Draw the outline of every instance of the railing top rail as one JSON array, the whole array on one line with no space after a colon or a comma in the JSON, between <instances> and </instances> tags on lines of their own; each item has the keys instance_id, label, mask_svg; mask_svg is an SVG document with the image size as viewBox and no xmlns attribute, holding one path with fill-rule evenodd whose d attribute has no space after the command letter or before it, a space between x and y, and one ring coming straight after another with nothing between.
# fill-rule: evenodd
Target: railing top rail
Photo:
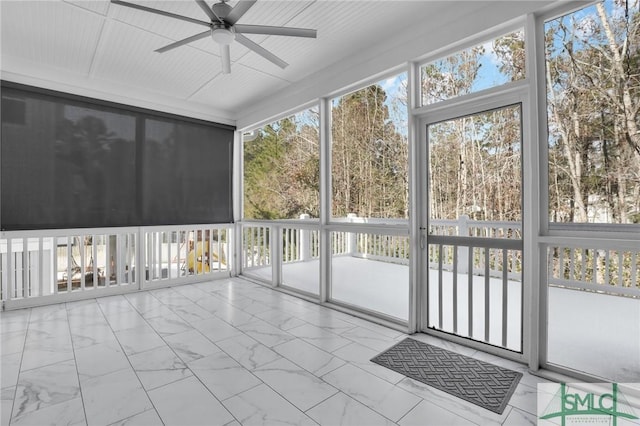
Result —
<instances>
[{"instance_id":1,"label":"railing top rail","mask_svg":"<svg viewBox=\"0 0 640 426\"><path fill-rule=\"evenodd\" d=\"M498 227L503 228L507 227L515 229L520 229L522 226L521 222L515 221L485 221L468 219L464 222L467 226L472 227L476 227L480 226L485 227ZM430 225L458 225L463 221L455 219L431 219L429 222Z\"/></svg>"},{"instance_id":2,"label":"railing top rail","mask_svg":"<svg viewBox=\"0 0 640 426\"><path fill-rule=\"evenodd\" d=\"M521 228L521 222L515 221L488 221L476 220L462 217L459 219L430 219L429 225L458 225L463 222L470 226L508 227L516 229ZM346 216L348 217L332 218L330 224L342 224L351 223L375 225L393 225L397 226L401 225L405 226L409 224L409 219L401 218L367 218L355 216ZM283 225L298 224L319 223L319 218L301 218L299 219L279 219L275 220L253 219L243 219L240 223L249 225L254 224L279 224Z\"/></svg>"},{"instance_id":3,"label":"railing top rail","mask_svg":"<svg viewBox=\"0 0 640 426\"><path fill-rule=\"evenodd\" d=\"M316 221L292 219L290 220L281 220L249 221L242 221L240 225L247 227L264 227L287 228L310 229L319 229L319 223L320 222Z\"/></svg>"},{"instance_id":4,"label":"railing top rail","mask_svg":"<svg viewBox=\"0 0 640 426\"><path fill-rule=\"evenodd\" d=\"M0 232L0 238L5 239L36 238L66 237L70 236L91 235L111 235L133 233L137 233L139 228L135 227L108 227L104 228L78 228L56 229L21 230L11 231L4 231Z\"/></svg>"},{"instance_id":5,"label":"railing top rail","mask_svg":"<svg viewBox=\"0 0 640 426\"><path fill-rule=\"evenodd\" d=\"M200 224L178 225L167 225L134 227L114 227L92 228L76 228L54 229L22 230L0 232L0 239L41 238L62 237L87 235L114 235L121 234L136 233L141 229L144 231L189 231L202 229L232 226L232 224L226 223L221 224Z\"/></svg>"},{"instance_id":6,"label":"railing top rail","mask_svg":"<svg viewBox=\"0 0 640 426\"><path fill-rule=\"evenodd\" d=\"M368 224L358 225L356 229L348 223L336 223L325 226L329 231L347 232L361 234L392 235L403 236L409 236L409 230L408 225L390 225L388 224L385 226L367 223Z\"/></svg>"},{"instance_id":7,"label":"railing top rail","mask_svg":"<svg viewBox=\"0 0 640 426\"><path fill-rule=\"evenodd\" d=\"M548 247L559 247L581 249L610 250L625 251L631 251L640 252L640 243L638 240L624 239L602 239L594 237L557 237L541 236L539 239L541 243Z\"/></svg>"},{"instance_id":8,"label":"railing top rail","mask_svg":"<svg viewBox=\"0 0 640 426\"><path fill-rule=\"evenodd\" d=\"M233 223L215 223L213 224L198 224L176 225L166 225L146 226L142 227L143 231L157 232L168 231L190 231L204 229L217 228L221 228L233 226Z\"/></svg>"},{"instance_id":9,"label":"railing top rail","mask_svg":"<svg viewBox=\"0 0 640 426\"><path fill-rule=\"evenodd\" d=\"M493 238L454 236L430 235L427 239L427 244L437 244L474 247L497 248L502 248L516 250L521 250L523 247L523 241L519 239Z\"/></svg>"}]
</instances>

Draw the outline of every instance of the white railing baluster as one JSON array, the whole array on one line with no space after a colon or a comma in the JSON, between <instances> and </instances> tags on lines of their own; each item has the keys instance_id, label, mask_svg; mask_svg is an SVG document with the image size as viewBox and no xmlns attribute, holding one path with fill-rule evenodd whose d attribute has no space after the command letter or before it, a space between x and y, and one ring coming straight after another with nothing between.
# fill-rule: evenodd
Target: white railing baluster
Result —
<instances>
[{"instance_id":1,"label":"white railing baluster","mask_svg":"<svg viewBox=\"0 0 640 426\"><path fill-rule=\"evenodd\" d=\"M574 276L574 258L575 250L572 248L570 248L569 251L569 274L568 278L569 280L573 280Z\"/></svg>"},{"instance_id":2,"label":"white railing baluster","mask_svg":"<svg viewBox=\"0 0 640 426\"><path fill-rule=\"evenodd\" d=\"M439 324L438 328L442 330L443 320L443 270L442 266L443 260L443 247L441 243L438 246L439 257L438 266L438 324Z\"/></svg>"},{"instance_id":3,"label":"white railing baluster","mask_svg":"<svg viewBox=\"0 0 640 426\"><path fill-rule=\"evenodd\" d=\"M146 233L146 243L145 252L147 257L147 261L148 267L149 280L153 280L156 275L156 232L150 231ZM146 277L146 270L145 272L145 279Z\"/></svg>"},{"instance_id":4,"label":"white railing baluster","mask_svg":"<svg viewBox=\"0 0 640 426\"><path fill-rule=\"evenodd\" d=\"M205 252L206 246L206 238L205 229L201 227L200 231L201 235L200 246L201 246L200 259L199 261L201 265L200 271L200 275L205 275L206 273L206 261L205 256L206 250ZM197 254L197 249L196 251L196 256Z\"/></svg>"},{"instance_id":5,"label":"white railing baluster","mask_svg":"<svg viewBox=\"0 0 640 426\"><path fill-rule=\"evenodd\" d=\"M598 250L594 248L593 250L592 269L593 267L592 281L593 285L597 285L598 283L597 275L598 267L598 258L599 254Z\"/></svg>"},{"instance_id":6,"label":"white railing baluster","mask_svg":"<svg viewBox=\"0 0 640 426\"><path fill-rule=\"evenodd\" d=\"M124 270L122 248L122 241L123 235L117 233L116 238L116 260L115 264L116 274L116 285L122 285L124 278Z\"/></svg>"},{"instance_id":7,"label":"white railing baluster","mask_svg":"<svg viewBox=\"0 0 640 426\"><path fill-rule=\"evenodd\" d=\"M267 266L269 263L267 259L268 253L270 253L267 238L271 238L271 233L267 234L267 227L264 226L260 228L262 245L262 249L261 254L259 266Z\"/></svg>"},{"instance_id":8,"label":"white railing baluster","mask_svg":"<svg viewBox=\"0 0 640 426\"><path fill-rule=\"evenodd\" d=\"M82 235L78 237L79 242L78 247L79 245L80 259L80 288L83 292L85 289L86 265L86 245L85 247L86 240L86 236Z\"/></svg>"},{"instance_id":9,"label":"white railing baluster","mask_svg":"<svg viewBox=\"0 0 640 426\"><path fill-rule=\"evenodd\" d=\"M73 258L72 247L75 237L69 236L67 239L67 285L66 292L72 292L72 262Z\"/></svg>"},{"instance_id":10,"label":"white railing baluster","mask_svg":"<svg viewBox=\"0 0 640 426\"><path fill-rule=\"evenodd\" d=\"M453 307L453 332L456 333L458 332L458 254L456 249L454 247L453 254L453 295L452 299Z\"/></svg>"},{"instance_id":11,"label":"white railing baluster","mask_svg":"<svg viewBox=\"0 0 640 426\"><path fill-rule=\"evenodd\" d=\"M256 256L259 256L259 248L256 248L254 244L254 234L257 228L253 227L249 227L248 229L250 238L249 245L251 265L251 267L256 266ZM256 253L253 252L255 251Z\"/></svg>"},{"instance_id":12,"label":"white railing baluster","mask_svg":"<svg viewBox=\"0 0 640 426\"><path fill-rule=\"evenodd\" d=\"M610 273L609 275L610 267L610 252L609 250L605 250L605 258L604 279L604 283L607 287L610 283Z\"/></svg>"},{"instance_id":13,"label":"white railing baluster","mask_svg":"<svg viewBox=\"0 0 640 426\"><path fill-rule=\"evenodd\" d=\"M30 283L30 268L28 242L28 238L23 238L22 247L22 292L21 296L24 298L28 297L30 293L29 291Z\"/></svg>"},{"instance_id":14,"label":"white railing baluster","mask_svg":"<svg viewBox=\"0 0 640 426\"><path fill-rule=\"evenodd\" d=\"M132 234L128 233L126 235L125 255L126 257L126 263L127 284L131 285L135 281L135 277L133 273L133 264L131 260L132 258L132 252L135 243ZM142 274L143 278L145 276L145 272L143 270Z\"/></svg>"},{"instance_id":15,"label":"white railing baluster","mask_svg":"<svg viewBox=\"0 0 640 426\"><path fill-rule=\"evenodd\" d=\"M38 295L43 297L44 293L44 275L43 271L44 265L44 237L39 237L38 240L38 254L39 252L38 261Z\"/></svg>"},{"instance_id":16,"label":"white railing baluster","mask_svg":"<svg viewBox=\"0 0 640 426\"><path fill-rule=\"evenodd\" d=\"M473 274L470 272L468 274L467 272L468 286L468 333L469 337L474 338L473 325L473 317L474 319L473 310ZM467 261L468 263L468 271L474 271L473 270L473 265L474 247L470 246L467 253L468 257Z\"/></svg>"},{"instance_id":17,"label":"white railing baluster","mask_svg":"<svg viewBox=\"0 0 640 426\"><path fill-rule=\"evenodd\" d=\"M485 308L484 313L485 325L485 334L484 336L485 342L489 342L490 320L490 254L490 249L486 247L484 249L484 270L485 268L484 275L484 298Z\"/></svg>"},{"instance_id":18,"label":"white railing baluster","mask_svg":"<svg viewBox=\"0 0 640 426\"><path fill-rule=\"evenodd\" d=\"M170 281L173 277L172 269L172 255L173 239L174 231L170 231L168 234L167 247L167 276Z\"/></svg>"},{"instance_id":19,"label":"white railing baluster","mask_svg":"<svg viewBox=\"0 0 640 426\"><path fill-rule=\"evenodd\" d=\"M93 289L97 288L99 283L98 268L98 260L97 239L97 235L93 234L92 237L92 249L93 281Z\"/></svg>"},{"instance_id":20,"label":"white railing baluster","mask_svg":"<svg viewBox=\"0 0 640 426\"><path fill-rule=\"evenodd\" d=\"M7 238L7 290L8 288L7 295L7 300L11 300L15 298L14 285L14 272L12 244L12 238Z\"/></svg>"},{"instance_id":21,"label":"white railing baluster","mask_svg":"<svg viewBox=\"0 0 640 426\"><path fill-rule=\"evenodd\" d=\"M112 266L111 245L111 240L112 234L105 234L105 254L106 258L105 269L105 287L110 287L111 285Z\"/></svg>"},{"instance_id":22,"label":"white railing baluster","mask_svg":"<svg viewBox=\"0 0 640 426\"><path fill-rule=\"evenodd\" d=\"M53 239L52 243L53 257L53 261L54 279L53 294L57 294L58 292L59 279L58 278L59 269L58 264L58 238L54 236Z\"/></svg>"},{"instance_id":23,"label":"white railing baluster","mask_svg":"<svg viewBox=\"0 0 640 426\"><path fill-rule=\"evenodd\" d=\"M508 279L507 256L507 249L502 249L503 259L502 292L502 346L505 347L507 346L507 329L508 323L507 319L508 301Z\"/></svg>"},{"instance_id":24,"label":"white railing baluster","mask_svg":"<svg viewBox=\"0 0 640 426\"><path fill-rule=\"evenodd\" d=\"M620 250L619 252L618 250L618 277L617 284L618 286L622 286L624 285L623 276L624 252Z\"/></svg>"},{"instance_id":25,"label":"white railing baluster","mask_svg":"<svg viewBox=\"0 0 640 426\"><path fill-rule=\"evenodd\" d=\"M582 247L580 254L581 252L581 281L585 281L586 279L586 250L583 248Z\"/></svg>"},{"instance_id":26,"label":"white railing baluster","mask_svg":"<svg viewBox=\"0 0 640 426\"><path fill-rule=\"evenodd\" d=\"M633 289L638 289L640 282L638 282L638 270L637 268L638 254L632 251L630 260L631 262L630 283L630 287Z\"/></svg>"},{"instance_id":27,"label":"white railing baluster","mask_svg":"<svg viewBox=\"0 0 640 426\"><path fill-rule=\"evenodd\" d=\"M159 234L158 258L158 277L159 279L163 279L164 273L163 274L164 264L164 256L163 258L164 251L163 249L165 244L164 242L166 239L166 234L164 231L160 231Z\"/></svg>"}]
</instances>

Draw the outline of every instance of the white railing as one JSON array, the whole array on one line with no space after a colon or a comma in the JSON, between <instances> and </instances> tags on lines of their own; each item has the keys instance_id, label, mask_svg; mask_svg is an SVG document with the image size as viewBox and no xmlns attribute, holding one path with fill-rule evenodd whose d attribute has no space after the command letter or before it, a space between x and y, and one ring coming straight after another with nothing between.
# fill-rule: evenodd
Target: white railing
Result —
<instances>
[{"instance_id":1,"label":"white railing","mask_svg":"<svg viewBox=\"0 0 640 426\"><path fill-rule=\"evenodd\" d=\"M456 220L448 220L434 219L430 220L429 229L431 235L466 236L472 237L522 239L522 226L520 222L506 221L479 221L470 219L467 215L462 215Z\"/></svg>"},{"instance_id":2,"label":"white railing","mask_svg":"<svg viewBox=\"0 0 640 426\"><path fill-rule=\"evenodd\" d=\"M320 259L320 234L319 225L304 223L297 220L287 221L254 222L246 221L243 224L242 255L243 269L248 270L255 268L270 267L275 247L271 240L272 236L280 235L281 240L281 247L282 251L279 255L283 263L299 262ZM333 256L345 255L389 262L408 264L409 258L409 241L407 236L341 231L335 231L330 233L330 240ZM349 216L349 221L353 223L365 223L355 216ZM309 220L309 215L302 215L300 219Z\"/></svg>"},{"instance_id":3,"label":"white railing","mask_svg":"<svg viewBox=\"0 0 640 426\"><path fill-rule=\"evenodd\" d=\"M145 274L145 280L150 283L191 279L192 277L207 276L218 273L223 273L227 275L231 274L230 251L231 232L228 225L188 225L179 226L144 228L146 269Z\"/></svg>"},{"instance_id":4,"label":"white railing","mask_svg":"<svg viewBox=\"0 0 640 426\"><path fill-rule=\"evenodd\" d=\"M136 249L138 236L136 228L88 229L69 230L15 231L3 233L0 239L0 276L1 298L3 302L30 299L54 295L75 293L89 290L129 286L135 282Z\"/></svg>"},{"instance_id":5,"label":"white railing","mask_svg":"<svg viewBox=\"0 0 640 426\"><path fill-rule=\"evenodd\" d=\"M547 251L548 285L553 286L618 295L622 295L640 297L640 249L628 247L609 247L595 243L586 247L583 243L573 246L568 244L548 246Z\"/></svg>"},{"instance_id":6,"label":"white railing","mask_svg":"<svg viewBox=\"0 0 640 426\"><path fill-rule=\"evenodd\" d=\"M271 239L273 224L243 224L242 229L242 265L243 269L247 269L265 267L271 266Z\"/></svg>"},{"instance_id":7,"label":"white railing","mask_svg":"<svg viewBox=\"0 0 640 426\"><path fill-rule=\"evenodd\" d=\"M220 272L230 275L231 267L226 255L230 253L231 225L193 225L145 228L115 228L17 231L3 232L0 237L0 298L5 306L17 307L61 301L142 289L145 285L170 284L204 279ZM144 271L136 271L137 265L145 265ZM48 302L41 299L49 296Z\"/></svg>"}]
</instances>

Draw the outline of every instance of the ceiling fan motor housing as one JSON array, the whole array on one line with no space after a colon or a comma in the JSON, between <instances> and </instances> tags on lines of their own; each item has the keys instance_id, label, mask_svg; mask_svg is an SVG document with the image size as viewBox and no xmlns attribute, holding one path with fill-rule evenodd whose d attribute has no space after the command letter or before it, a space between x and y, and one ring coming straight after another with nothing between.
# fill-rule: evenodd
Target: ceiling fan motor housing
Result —
<instances>
[{"instance_id":1,"label":"ceiling fan motor housing","mask_svg":"<svg viewBox=\"0 0 640 426\"><path fill-rule=\"evenodd\" d=\"M235 34L230 27L229 29L223 25L219 27L213 26L211 32L212 39L217 43L223 45L228 45L232 43L235 39Z\"/></svg>"},{"instance_id":2,"label":"ceiling fan motor housing","mask_svg":"<svg viewBox=\"0 0 640 426\"><path fill-rule=\"evenodd\" d=\"M232 7L223 2L213 4L212 9L213 13L221 20L219 21L212 20L212 24L211 35L213 40L220 45L230 45L235 39L235 33L232 26L228 25L224 20L231 11Z\"/></svg>"},{"instance_id":3,"label":"ceiling fan motor housing","mask_svg":"<svg viewBox=\"0 0 640 426\"><path fill-rule=\"evenodd\" d=\"M212 6L212 10L215 15L219 18L223 20L226 18L233 8L224 2L222 0L221 2L213 4Z\"/></svg>"}]
</instances>

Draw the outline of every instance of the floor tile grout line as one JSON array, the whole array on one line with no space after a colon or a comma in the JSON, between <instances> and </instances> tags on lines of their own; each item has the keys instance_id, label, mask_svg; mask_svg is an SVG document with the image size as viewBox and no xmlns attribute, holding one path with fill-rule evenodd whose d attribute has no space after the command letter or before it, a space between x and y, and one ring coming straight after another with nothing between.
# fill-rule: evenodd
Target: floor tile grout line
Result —
<instances>
[{"instance_id":1,"label":"floor tile grout line","mask_svg":"<svg viewBox=\"0 0 640 426\"><path fill-rule=\"evenodd\" d=\"M273 388L267 383L265 382L259 377L255 374L255 370L260 367L258 367L251 369L245 367L238 363L238 361L225 351L221 348L214 342L212 341L213 344L217 346L220 350L232 359L237 363L243 368L255 377L260 383L252 387L220 401L227 401L232 398L237 397L244 393L254 389L262 385L266 386L278 395L308 418L315 423L318 423L305 414L305 412L299 408L283 395ZM242 330L232 324L227 322L230 326L236 328L241 334L246 336L256 342L256 343L264 346L278 355L279 359L286 359L290 362L294 363L285 357L284 357L275 351L270 347L257 340L246 333ZM266 321L262 320L254 315L250 314L249 315L255 318L268 324ZM240 307L235 306L230 303L225 301L227 303L244 312ZM222 339L221 341L232 339L234 339L234 335L226 339ZM278 359L269 362L264 365L277 361ZM233 416L236 421L241 422ZM223 318L218 318L225 322ZM203 335L206 338L211 341L208 337ZM294 339L297 337L293 335Z\"/></svg>"},{"instance_id":2,"label":"floor tile grout line","mask_svg":"<svg viewBox=\"0 0 640 426\"><path fill-rule=\"evenodd\" d=\"M144 391L147 398L162 423L165 424L165 422L162 418L153 401L150 397L139 376L138 373L132 364L130 359L120 341L116 332L113 328L110 321L109 321L104 312L102 305L96 301L99 308L105 318L106 321L121 349L123 354L126 358L129 365L137 380L140 385L140 388ZM121 295L124 300L130 305L151 328L155 331L148 323L144 317L137 310L124 295ZM128 419L149 410L145 410L122 419L116 420L116 422Z\"/></svg>"},{"instance_id":3,"label":"floor tile grout line","mask_svg":"<svg viewBox=\"0 0 640 426\"><path fill-rule=\"evenodd\" d=\"M87 426L89 423L87 415L86 408L84 401L84 396L82 390L82 383L80 379L80 375L78 369L78 364L76 356L76 351L73 334L71 330L71 325L69 319L69 315L68 302L65 302L64 305L67 318L67 324L71 341L71 348L73 353L73 357L78 383L78 389L82 405L85 423ZM88 299L90 300L94 300L97 305L97 299Z\"/></svg>"},{"instance_id":4,"label":"floor tile grout line","mask_svg":"<svg viewBox=\"0 0 640 426\"><path fill-rule=\"evenodd\" d=\"M147 324L158 336L173 353L179 359L183 362L185 366L196 380L198 380L206 390L213 398L217 400L224 409L229 413L232 418L240 423L233 413L229 410L217 396L207 387L205 383L203 383L201 379L192 371L187 362L186 362L177 354L172 346L165 340L165 336L161 335L148 321L135 307L127 298L127 301L140 315ZM158 300L162 304L170 309L168 305L166 304L154 294L150 290L146 290L150 295ZM149 395L149 393L142 383L139 378L138 379L141 383L141 385L151 403L155 407L153 401ZM159 389L170 384L176 383L177 381L188 379L186 378L182 378L163 385L153 389L154 390ZM215 343L209 339L197 329L192 327L196 331L197 331L204 337L220 350L222 351L222 349L218 347ZM133 365L131 365L132 369L133 369L136 376L139 376ZM156 410L159 418L165 423L162 419L157 409ZM125 354L130 364L129 356ZM166 287L166 289L173 289L170 287ZM192 285L191 283L186 285ZM161 290L160 288L156 290ZM174 334L179 334L178 332ZM187 323L189 322L185 320ZM124 352L124 347L123 350Z\"/></svg>"},{"instance_id":5,"label":"floor tile grout line","mask_svg":"<svg viewBox=\"0 0 640 426\"><path fill-rule=\"evenodd\" d=\"M363 372L367 374L371 375L380 380L381 380L390 385L395 389L397 385L392 384L385 380L363 369L357 365L347 360L345 364L335 369L330 372L325 373L322 377L332 373L341 368L347 365L357 368ZM355 398L354 398L345 391L341 389L336 387L322 378L321 379L332 386L337 389L341 392L375 412L380 415L386 418L386 416L372 407L370 407L362 402ZM422 401L423 398L410 392L405 390L408 393L417 397ZM395 424L396 422L391 421Z\"/></svg>"},{"instance_id":6,"label":"floor tile grout line","mask_svg":"<svg viewBox=\"0 0 640 426\"><path fill-rule=\"evenodd\" d=\"M307 416L311 417L308 412L322 404L332 398L340 394L341 394L350 399L367 408L373 412L388 420L392 423L398 423L394 422L383 414L370 407L354 398L343 390L333 387L339 391L331 395L304 411Z\"/></svg>"},{"instance_id":7,"label":"floor tile grout line","mask_svg":"<svg viewBox=\"0 0 640 426\"><path fill-rule=\"evenodd\" d=\"M225 319L214 310L207 309L199 305L193 300L183 294L172 287L157 289L147 289L143 291L147 293L161 305L165 307L175 314L200 336L208 341L221 352L233 360L244 370L248 372L257 379L259 383L250 388L234 394L224 399L219 399L202 381L194 372L187 361L178 354L172 345L165 340L170 335L162 335L153 327L149 321L152 318L146 318L143 314L126 295L118 295L114 297L119 298L129 306L136 312L147 326L149 326L153 333L161 339L165 346L169 347L173 354L184 363L185 367L207 390L211 395L223 405L235 421L239 420L227 409L224 402L243 393L251 390L263 384L274 392L298 410L309 417L306 413L313 408L319 405L340 393L341 393L352 399L355 399L340 389L325 381L323 377L334 372L345 365L349 365L357 368L366 373L393 386L394 388L398 388L401 381L397 383L393 383L371 372L357 364L334 353L352 344L360 345L372 351L376 350L356 341L324 327L306 321L301 311L300 316L292 315L292 318L296 318L304 322L299 327L307 324L320 329L326 332L343 338L350 342L329 352L305 339L292 334L278 325L263 319L253 314L245 312L243 308L230 303L229 299L224 294L212 292L208 292L192 284L180 287L185 289L191 286L213 297L247 315L252 320L259 320L293 338L270 346L259 341L246 333L240 328ZM337 390L336 392L317 403L313 406L303 411L294 404L282 394L260 379L255 373L256 368L248 368L241 364L239 364L235 358L218 346L218 344L205 335L199 330L193 327L194 321L187 318L174 310L176 307L170 305L170 300L160 298L156 291L167 290L173 292L179 297L183 297L211 314L215 318L220 320L234 329L242 335L276 353L278 358L269 362L274 362L278 359L284 359L291 363L301 370L309 374L313 377ZM293 360L281 354L274 349L278 346L290 342L294 342L297 340L304 342L312 346L319 351L326 354L331 357L344 362L345 364L323 372L322 376L319 376L298 364ZM60 303L65 311L64 315L67 322L67 329L70 335L73 358L80 388L80 394L85 417L85 422L88 422L78 367L76 351L78 342L72 332L71 316L72 308L71 302ZM117 334L114 330L112 325L105 313L106 305L93 298L90 303L95 303L100 310L118 344L126 357L140 384L156 413L161 420L160 416L151 399L147 390L142 384L137 372L131 363L130 355L127 355ZM29 312L27 321L27 329L24 336L18 369L18 373L10 417L10 421L12 420L13 412L17 391L17 386L19 382L25 354L26 343L33 332L31 326L34 319L32 308L29 308ZM246 306L252 306L254 302L260 303L271 310L278 310L274 306L279 304L279 300L273 300L269 299L269 304L263 303L256 299L254 299L257 295L252 294L253 297L247 296L245 292L238 295L253 302ZM356 324L351 328L342 332L359 329L364 332L370 332L392 342L394 339L384 334L377 333L360 324ZM399 388L418 397L419 401L405 413L398 421L402 419L423 401L433 402L403 388ZM508 417L517 407L509 404L502 423L504 423ZM466 416L460 416L460 414L448 408L444 408L444 410L473 422L477 420L472 420ZM154 390L185 379L181 378L153 389ZM240 287L240 284L233 280L229 280L230 285ZM307 308L306 303L301 305L302 311ZM371 410L386 418L387 417L373 409ZM236 337L232 336L223 340L232 340ZM527 410L520 410L524 413L531 415ZM534 388L528 384L522 384L532 389ZM147 410L134 414L138 415ZM120 420L125 420L133 416L131 416ZM221 286L216 290L222 290ZM298 328L294 326L292 329ZM346 321L340 318L341 321Z\"/></svg>"},{"instance_id":8,"label":"floor tile grout line","mask_svg":"<svg viewBox=\"0 0 640 426\"><path fill-rule=\"evenodd\" d=\"M360 345L368 349L375 351L376 350L353 340L347 337L331 331L325 328L308 322L301 318L299 318L307 324L320 329L334 335L345 339L350 342L335 349L331 353L322 348L308 341L301 337L295 335L291 335L295 338L292 340L299 339L307 343L321 351L326 353L331 356L341 360L348 364L350 364L359 368L358 366L343 358L333 353L352 344ZM333 386L326 382L322 377L315 375L315 373L310 371L299 365L292 360L280 354L276 351L275 352L281 357L296 365L305 371L316 377L331 386ZM230 325L234 327L247 336L258 343L263 345L273 351L273 347L274 347L287 342L280 343L271 347L267 346L248 335L242 330L230 324ZM360 369L394 386L396 386L396 384L390 382L378 376L363 369ZM330 371L324 372L323 376L327 374L336 370L343 366L339 366L334 368ZM356 328L367 328L357 325L353 325L355 326L346 331L352 330ZM292 333L288 333L288 330L283 330L273 324L274 327L278 328L286 333L290 334ZM383 337L387 338L387 336L380 335ZM250 315L254 317L256 315ZM295 327L291 329L299 328ZM228 304L229 302L224 301ZM254 370L249 370L252 372ZM298 326L302 327L303 325ZM265 322L267 321L261 320ZM231 339L232 337L228 338ZM243 308L237 308L242 309Z\"/></svg>"},{"instance_id":9,"label":"floor tile grout line","mask_svg":"<svg viewBox=\"0 0 640 426\"><path fill-rule=\"evenodd\" d=\"M311 420L317 423L311 418L301 409L291 401L267 383L263 381L260 377L255 374L255 370L261 367L255 367L257 368L250 369L243 367L255 377L263 384L277 394L296 409ZM231 324L226 323L235 328L241 333L249 338L253 340L257 343L266 347L278 355L280 359L284 359L293 364L297 366L293 361L281 355L275 351L273 351L273 347L270 347L255 339L237 327L236 327ZM332 394L331 397L337 393L341 391L332 385L328 383L321 378L306 370L300 367L304 371L310 374L315 377L322 382L336 390L336 393ZM226 401L231 398L238 396L245 392L249 391L261 385L259 384L251 388L238 393L230 397L223 400ZM223 352L232 359L237 362L233 357L221 348L218 347L215 342L211 342L215 345ZM225 340L234 339L233 335L227 339L222 339ZM263 365L268 365L269 363L277 361L277 359ZM266 322L256 317L256 319L257 319L266 323ZM202 384L211 392L204 383ZM211 341L207 336L202 335L206 338ZM297 336L291 336L296 340ZM222 404L222 400L218 400L221 402ZM282 331L286 333L283 329ZM237 308L240 309L242 308ZM287 342L282 342L285 343ZM273 345L276 346L278 345Z\"/></svg>"},{"instance_id":10,"label":"floor tile grout line","mask_svg":"<svg viewBox=\"0 0 640 426\"><path fill-rule=\"evenodd\" d=\"M419 401L408 410L396 421L394 422L399 424L401 420L405 417L419 405L423 402L425 401L424 398L418 396L419 400ZM411 394L414 395L416 394Z\"/></svg>"},{"instance_id":11,"label":"floor tile grout line","mask_svg":"<svg viewBox=\"0 0 640 426\"><path fill-rule=\"evenodd\" d=\"M20 377L22 373L22 364L26 347L27 338L29 334L31 321L32 309L33 308L29 308L29 312L27 322L27 327L24 338L22 346L22 350L20 354L20 361L18 365L18 374L16 378L16 382L14 386L13 399L11 402L11 409L9 417L9 425L13 422L13 412L17 396L18 386L20 382Z\"/></svg>"}]
</instances>

